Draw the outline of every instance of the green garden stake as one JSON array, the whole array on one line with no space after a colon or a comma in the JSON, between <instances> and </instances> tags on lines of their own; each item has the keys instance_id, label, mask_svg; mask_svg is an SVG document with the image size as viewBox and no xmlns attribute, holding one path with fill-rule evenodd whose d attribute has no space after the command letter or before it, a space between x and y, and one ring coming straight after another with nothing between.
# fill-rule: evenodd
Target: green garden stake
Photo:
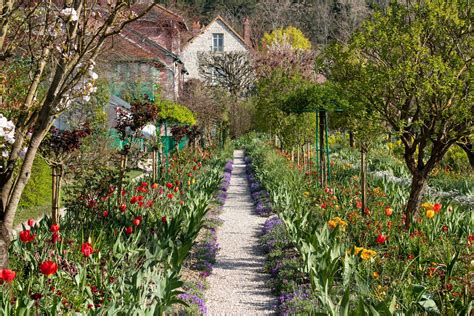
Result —
<instances>
[{"instance_id":1,"label":"green garden stake","mask_svg":"<svg viewBox=\"0 0 474 316\"><path fill-rule=\"evenodd\" d=\"M317 179L319 171L320 173L319 160L319 132L318 134L319 127L319 123L318 125L319 120L319 116L317 110L315 113L315 118L316 122L315 127L316 125L315 142L315 156L316 166L315 170L317 170L316 179L316 183L320 182Z\"/></svg>"},{"instance_id":2,"label":"green garden stake","mask_svg":"<svg viewBox=\"0 0 474 316\"><path fill-rule=\"evenodd\" d=\"M325 112L325 119L324 117L325 123L325 136L326 142L325 147L326 153L327 171L327 182L329 183L330 179L331 181L330 174L330 156L328 138L328 115L326 110Z\"/></svg>"}]
</instances>

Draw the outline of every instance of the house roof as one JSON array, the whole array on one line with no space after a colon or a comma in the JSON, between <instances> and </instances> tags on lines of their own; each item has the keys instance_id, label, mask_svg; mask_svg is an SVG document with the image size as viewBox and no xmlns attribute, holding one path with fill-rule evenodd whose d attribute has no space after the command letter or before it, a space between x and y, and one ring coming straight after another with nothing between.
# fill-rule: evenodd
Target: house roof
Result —
<instances>
[{"instance_id":1,"label":"house roof","mask_svg":"<svg viewBox=\"0 0 474 316\"><path fill-rule=\"evenodd\" d=\"M242 43L246 48L250 50L251 48L250 46L238 32L219 15L199 31L199 33L194 36L183 46L183 51L188 46L198 37L205 33L213 23L219 21L235 35Z\"/></svg>"},{"instance_id":2,"label":"house roof","mask_svg":"<svg viewBox=\"0 0 474 316\"><path fill-rule=\"evenodd\" d=\"M144 21L145 21L150 18L151 18L153 22L157 22L157 18L163 18L163 14L167 15L170 18L178 22L182 26L185 31L189 31L189 29L183 17L176 13L158 4L155 4L151 10L143 17L139 20ZM138 11L142 10L148 6L148 4L140 3L142 4L137 4L132 8L134 9L138 9Z\"/></svg>"}]
</instances>

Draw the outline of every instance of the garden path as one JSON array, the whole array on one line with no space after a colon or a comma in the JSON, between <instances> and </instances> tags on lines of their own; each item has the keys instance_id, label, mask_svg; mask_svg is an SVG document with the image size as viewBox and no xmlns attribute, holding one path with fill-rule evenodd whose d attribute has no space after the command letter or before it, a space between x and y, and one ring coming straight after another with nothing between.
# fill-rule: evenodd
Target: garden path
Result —
<instances>
[{"instance_id":1,"label":"garden path","mask_svg":"<svg viewBox=\"0 0 474 316\"><path fill-rule=\"evenodd\" d=\"M244 154L242 150L235 150L234 154L233 169L227 199L224 204L223 211L220 217L224 221L223 226L217 231L217 240L220 246L215 266L209 280L210 287L206 294L208 311L208 315L252 315L273 314L272 307L276 302L269 289L265 286L265 281L270 277L262 272L264 264L264 256L259 247L257 235L265 219L254 214L253 208L245 172Z\"/></svg>"}]
</instances>

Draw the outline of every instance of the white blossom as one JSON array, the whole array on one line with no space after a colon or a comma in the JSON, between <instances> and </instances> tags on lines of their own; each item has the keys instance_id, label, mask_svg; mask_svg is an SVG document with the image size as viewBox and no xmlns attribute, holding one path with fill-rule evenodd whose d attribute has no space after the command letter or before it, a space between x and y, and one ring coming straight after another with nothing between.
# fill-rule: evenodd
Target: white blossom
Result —
<instances>
[{"instance_id":1,"label":"white blossom","mask_svg":"<svg viewBox=\"0 0 474 316\"><path fill-rule=\"evenodd\" d=\"M3 141L5 141L10 144L13 144L15 141L14 135L15 131L15 126L13 122L9 120L1 114L0 115L0 143L1 145Z\"/></svg>"},{"instance_id":2,"label":"white blossom","mask_svg":"<svg viewBox=\"0 0 474 316\"><path fill-rule=\"evenodd\" d=\"M61 15L67 19L69 21L77 21L79 17L78 16L76 10L73 8L65 8L61 11Z\"/></svg>"}]
</instances>

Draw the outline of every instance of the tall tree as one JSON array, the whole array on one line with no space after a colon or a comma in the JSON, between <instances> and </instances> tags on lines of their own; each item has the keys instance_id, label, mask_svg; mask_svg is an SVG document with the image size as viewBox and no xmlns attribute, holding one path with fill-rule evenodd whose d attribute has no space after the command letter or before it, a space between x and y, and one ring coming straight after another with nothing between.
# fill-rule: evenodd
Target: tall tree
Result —
<instances>
[{"instance_id":1,"label":"tall tree","mask_svg":"<svg viewBox=\"0 0 474 316\"><path fill-rule=\"evenodd\" d=\"M392 2L385 13L379 12L372 19L365 23L362 29L351 38L349 45L338 45L328 53L331 74L347 91L370 111L375 111L399 135L404 147L404 159L412 177L409 199L405 211L407 228L419 207L429 174L440 161L450 147L473 134L474 108L473 95L471 86L473 65L473 24L474 18L472 6L469 0L444 1L440 0L421 0L404 5Z\"/></svg>"},{"instance_id":2,"label":"tall tree","mask_svg":"<svg viewBox=\"0 0 474 316\"><path fill-rule=\"evenodd\" d=\"M0 160L0 246L0 268L7 266L9 248L14 218L21 195L30 177L32 165L40 144L58 115L73 104L88 100L95 90L94 85L97 75L94 71L94 61L107 38L117 34L129 23L138 19L144 15L153 7L154 3L133 7L134 1L118 0L100 6L97 1L82 0L66 1L60 5L53 1L31 1L31 5L25 5L26 1L12 0L0 1L1 18L0 27L0 71L5 78L14 78L7 82L7 86L11 83L16 84L5 97L5 116L14 122L15 127L14 142L6 147L6 159ZM20 159L19 155L23 148L27 148L24 158ZM25 79L19 81L17 77Z\"/></svg>"}]
</instances>

